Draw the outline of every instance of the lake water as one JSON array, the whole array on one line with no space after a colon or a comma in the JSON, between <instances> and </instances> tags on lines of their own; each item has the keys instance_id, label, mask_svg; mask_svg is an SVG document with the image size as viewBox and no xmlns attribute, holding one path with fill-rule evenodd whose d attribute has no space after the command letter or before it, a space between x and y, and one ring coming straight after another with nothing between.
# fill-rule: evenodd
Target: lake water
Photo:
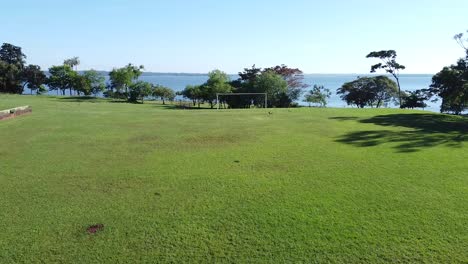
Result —
<instances>
[{"instance_id":1,"label":"lake water","mask_svg":"<svg viewBox=\"0 0 468 264\"><path fill-rule=\"evenodd\" d=\"M328 103L328 107L350 107L336 95L336 90L344 83L354 80L359 76L365 76L367 75L349 74L308 74L304 76L304 82L312 86L315 84L322 85L326 88L330 89L333 93ZM166 74L156 73L158 74L145 73L139 79L155 84L160 84L171 88L177 91L183 90L188 85L199 85L204 83L208 79L208 75L184 74ZM402 74L400 77L401 86L403 91L407 90L412 91L419 89L428 88L431 83L432 75L420 74ZM440 104L436 103L426 102L428 106L427 110L439 112ZM238 75L230 75L231 79L237 79ZM52 96L57 92L49 92ZM301 106L306 103L300 102ZM388 107L395 107L393 104ZM25 91L27 94L29 91Z\"/></svg>"}]
</instances>

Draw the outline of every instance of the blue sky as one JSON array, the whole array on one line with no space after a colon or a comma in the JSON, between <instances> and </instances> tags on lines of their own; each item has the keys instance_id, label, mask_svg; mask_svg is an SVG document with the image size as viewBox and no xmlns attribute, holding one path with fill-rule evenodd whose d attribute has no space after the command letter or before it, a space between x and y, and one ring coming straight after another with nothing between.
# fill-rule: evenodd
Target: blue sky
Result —
<instances>
[{"instance_id":1,"label":"blue sky","mask_svg":"<svg viewBox=\"0 0 468 264\"><path fill-rule=\"evenodd\" d=\"M408 67L405 73L434 73L464 55L463 51L452 38L454 34L468 30L468 0L398 0L390 1L368 0L329 0L325 1L303 0L276 1L252 0L223 1L219 0L174 0L170 1L144 0L0 0L1 13L0 22L0 42L6 42L21 46L28 57L28 63L37 64L44 68L62 63L65 58L79 56L81 60L80 69L108 70L130 63L145 65L146 71L203 73L216 68L233 73L255 64L262 67L284 64L302 69L305 73L367 73L373 61L364 57L372 50L397 49L400 62Z\"/></svg>"}]
</instances>

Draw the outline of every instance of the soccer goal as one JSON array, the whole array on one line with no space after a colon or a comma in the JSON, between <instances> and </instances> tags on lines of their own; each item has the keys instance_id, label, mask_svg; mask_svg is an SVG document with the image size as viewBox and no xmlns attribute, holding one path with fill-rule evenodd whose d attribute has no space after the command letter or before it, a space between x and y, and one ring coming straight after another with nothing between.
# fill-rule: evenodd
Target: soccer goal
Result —
<instances>
[{"instance_id":1,"label":"soccer goal","mask_svg":"<svg viewBox=\"0 0 468 264\"><path fill-rule=\"evenodd\" d=\"M253 106L257 106L257 107L261 106L264 108L268 108L268 98L267 93L216 93L217 106L217 110L221 109L221 107L226 108L226 104L233 108L250 108Z\"/></svg>"}]
</instances>

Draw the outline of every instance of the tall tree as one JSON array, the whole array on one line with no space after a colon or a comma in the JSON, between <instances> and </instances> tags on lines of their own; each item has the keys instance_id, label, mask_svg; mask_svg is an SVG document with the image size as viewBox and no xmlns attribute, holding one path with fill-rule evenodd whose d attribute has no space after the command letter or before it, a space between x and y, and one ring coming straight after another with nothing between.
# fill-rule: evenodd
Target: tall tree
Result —
<instances>
[{"instance_id":1,"label":"tall tree","mask_svg":"<svg viewBox=\"0 0 468 264\"><path fill-rule=\"evenodd\" d=\"M21 48L8 43L4 43L0 49L0 92L11 93L17 93L21 94L23 92L22 77L22 73L24 68L26 55L23 54Z\"/></svg>"},{"instance_id":2,"label":"tall tree","mask_svg":"<svg viewBox=\"0 0 468 264\"><path fill-rule=\"evenodd\" d=\"M10 64L4 61L0 60L0 92L5 93L16 93L21 94L23 91L23 85L22 87L21 82L22 70L18 66L14 64Z\"/></svg>"},{"instance_id":3,"label":"tall tree","mask_svg":"<svg viewBox=\"0 0 468 264\"><path fill-rule=\"evenodd\" d=\"M244 68L244 70L243 72L239 72L238 75L240 76L240 80L244 82L254 82L262 71L262 69L261 68L257 68L255 64L250 68Z\"/></svg>"},{"instance_id":4,"label":"tall tree","mask_svg":"<svg viewBox=\"0 0 468 264\"><path fill-rule=\"evenodd\" d=\"M129 87L130 92L128 100L130 102L137 102L137 100L141 100L142 104L144 103L144 98L150 96L152 93L152 86L150 83L142 81L138 81L136 82L131 84Z\"/></svg>"},{"instance_id":5,"label":"tall tree","mask_svg":"<svg viewBox=\"0 0 468 264\"><path fill-rule=\"evenodd\" d=\"M259 76L256 82L255 87L255 92L260 93L266 93L268 100L268 107L286 107L290 105L291 101L287 95L287 91L288 85L281 75L278 74L273 71L264 71Z\"/></svg>"},{"instance_id":6,"label":"tall tree","mask_svg":"<svg viewBox=\"0 0 468 264\"><path fill-rule=\"evenodd\" d=\"M171 89L170 88L159 85L156 85L153 90L153 96L160 98L163 103L164 106L166 100L173 101L176 95L175 92Z\"/></svg>"},{"instance_id":7,"label":"tall tree","mask_svg":"<svg viewBox=\"0 0 468 264\"><path fill-rule=\"evenodd\" d=\"M441 112L445 112L457 114L460 114L468 108L468 53L465 59L461 59L455 64L444 68L432 78L432 83L428 91L428 95L431 97L435 96L442 97Z\"/></svg>"},{"instance_id":8,"label":"tall tree","mask_svg":"<svg viewBox=\"0 0 468 264\"><path fill-rule=\"evenodd\" d=\"M39 90L44 83L46 82L47 78L43 71L39 68L41 67L37 65L29 65L24 68L22 75L23 83L23 87L27 86L30 90L32 95L34 90Z\"/></svg>"},{"instance_id":9,"label":"tall tree","mask_svg":"<svg viewBox=\"0 0 468 264\"><path fill-rule=\"evenodd\" d=\"M135 66L129 63L127 66L120 68L114 69L109 73L110 81L110 88L115 90L117 93L121 93L124 91L128 97L128 89L131 84L138 79L141 74L144 67L142 66Z\"/></svg>"},{"instance_id":10,"label":"tall tree","mask_svg":"<svg viewBox=\"0 0 468 264\"><path fill-rule=\"evenodd\" d=\"M423 89L421 90L411 91L407 91L407 95L403 97L403 103L402 108L412 108L410 109L419 108L424 108L428 105L424 102L429 99L425 90Z\"/></svg>"},{"instance_id":11,"label":"tall tree","mask_svg":"<svg viewBox=\"0 0 468 264\"><path fill-rule=\"evenodd\" d=\"M68 88L70 91L70 95L72 95L72 91L76 86L77 73L68 65L62 65L58 66L52 66L49 70L50 75L47 80L47 84L51 90L57 90L57 93L60 89L62 91L62 95L65 95L65 92Z\"/></svg>"},{"instance_id":12,"label":"tall tree","mask_svg":"<svg viewBox=\"0 0 468 264\"><path fill-rule=\"evenodd\" d=\"M464 39L464 33L456 34L454 38L457 42L466 52L465 58L460 58L457 63L443 68L443 69L432 78L432 83L430 87L426 92L427 96L431 98L435 96L442 98L442 102L440 111L449 113L460 114L468 109L468 47L464 42L468 43L468 39Z\"/></svg>"},{"instance_id":13,"label":"tall tree","mask_svg":"<svg viewBox=\"0 0 468 264\"><path fill-rule=\"evenodd\" d=\"M396 62L397 54L395 50L384 50L380 51L375 51L370 53L365 57L370 58L379 58L382 62L371 66L371 73L373 73L380 69L384 70L395 78L398 87L398 91L399 105L402 106L402 96L400 83L399 79L399 75L400 71L405 69L406 67Z\"/></svg>"},{"instance_id":14,"label":"tall tree","mask_svg":"<svg viewBox=\"0 0 468 264\"><path fill-rule=\"evenodd\" d=\"M77 68L80 63L79 57L72 57L72 58L64 60L64 65L68 65L69 66L76 71L77 71Z\"/></svg>"},{"instance_id":15,"label":"tall tree","mask_svg":"<svg viewBox=\"0 0 468 264\"><path fill-rule=\"evenodd\" d=\"M296 68L290 68L284 64L264 69L258 68L254 65L250 68L245 68L243 72L239 72L240 78L237 80L230 83L234 88L234 93L252 93L256 92L260 76L268 72L274 73L284 79L286 83L286 91L281 95L283 100L271 101L270 103L274 104L278 103L280 105L269 105L276 107L288 107L294 101L299 99L305 88L310 86L304 83L304 76L302 71ZM249 107L253 100L255 105L263 104L263 100L260 100L260 97L255 98L247 97L234 97L229 99L229 104L241 107ZM289 102L289 104L285 103Z\"/></svg>"},{"instance_id":16,"label":"tall tree","mask_svg":"<svg viewBox=\"0 0 468 264\"><path fill-rule=\"evenodd\" d=\"M214 104L217 98L216 93L228 93L232 92L233 87L229 84L230 80L229 76L226 73L219 70L214 70L208 73L209 78L205 84L201 86L202 91L203 99L209 103L211 108L214 108Z\"/></svg>"},{"instance_id":17,"label":"tall tree","mask_svg":"<svg viewBox=\"0 0 468 264\"><path fill-rule=\"evenodd\" d=\"M193 105L194 106L198 104L199 109L201 104L203 100L203 96L202 89L200 85L194 85L196 86L191 85L187 85L185 89L182 91L177 93L180 95L192 101Z\"/></svg>"},{"instance_id":18,"label":"tall tree","mask_svg":"<svg viewBox=\"0 0 468 264\"><path fill-rule=\"evenodd\" d=\"M303 73L300 69L296 68L290 68L283 64L273 67L264 69L264 71L272 71L281 76L286 80L288 85L288 89L287 94L290 100L293 101L298 100L302 93L304 89L309 87L309 85L304 83L304 77Z\"/></svg>"},{"instance_id":19,"label":"tall tree","mask_svg":"<svg viewBox=\"0 0 468 264\"><path fill-rule=\"evenodd\" d=\"M465 37L464 33L459 33L454 36L455 41L467 52L468 52L468 38L465 38ZM468 34L468 31L467 32Z\"/></svg>"},{"instance_id":20,"label":"tall tree","mask_svg":"<svg viewBox=\"0 0 468 264\"><path fill-rule=\"evenodd\" d=\"M355 105L360 108L367 106L380 108L385 103L389 102L398 96L397 84L385 76L378 76L376 77L363 77L353 81L345 83L337 90L337 94L349 105Z\"/></svg>"},{"instance_id":21,"label":"tall tree","mask_svg":"<svg viewBox=\"0 0 468 264\"><path fill-rule=\"evenodd\" d=\"M305 102L309 103L309 107L310 107L312 103L317 104L318 104L322 107L326 107L327 103L327 101L330 97L331 95L331 91L323 86L315 85L314 85L312 89L306 94L305 98Z\"/></svg>"},{"instance_id":22,"label":"tall tree","mask_svg":"<svg viewBox=\"0 0 468 264\"><path fill-rule=\"evenodd\" d=\"M25 63L26 55L22 53L22 48L8 43L3 43L3 44L0 49L0 60L1 60L9 64L13 64L18 66L22 69L24 67Z\"/></svg>"},{"instance_id":23,"label":"tall tree","mask_svg":"<svg viewBox=\"0 0 468 264\"><path fill-rule=\"evenodd\" d=\"M92 94L97 95L104 91L106 86L105 85L105 77L95 70L91 69L92 70L84 71L83 76L86 80L89 86L91 95Z\"/></svg>"}]
</instances>

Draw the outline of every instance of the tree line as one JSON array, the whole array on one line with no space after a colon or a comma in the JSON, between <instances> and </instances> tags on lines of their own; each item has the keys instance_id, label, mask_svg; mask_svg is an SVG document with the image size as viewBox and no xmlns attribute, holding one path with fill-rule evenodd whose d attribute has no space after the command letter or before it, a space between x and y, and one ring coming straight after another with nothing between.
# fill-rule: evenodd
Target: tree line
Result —
<instances>
[{"instance_id":1,"label":"tree line","mask_svg":"<svg viewBox=\"0 0 468 264\"><path fill-rule=\"evenodd\" d=\"M304 76L302 70L282 65L260 69L254 65L238 73L239 78L231 80L228 74L219 70L209 72L207 81L201 85L189 85L182 91L175 93L172 89L139 80L144 67L130 64L120 68L114 68L109 74L109 82L105 84L105 79L102 74L94 70L78 72L79 58L75 57L65 60L62 65L53 66L48 69L48 74L44 73L38 65L26 64L26 55L22 53L21 48L5 42L0 49L0 93L15 93L22 94L26 86L32 93L41 94L50 91L57 91L57 94L82 95L88 96L102 94L106 97L127 100L131 102L144 101L145 98L151 96L159 98L162 102L171 101L178 95L190 100L194 107L207 103L212 109L217 104L230 108L265 107L264 93L268 96L267 107L295 107L309 85L304 83ZM380 62L371 66L371 74L381 70L393 78L393 80L386 76L360 77L353 81L344 83L337 91L337 95L349 105L354 105L360 108L367 107L383 107L393 103L403 108L423 108L427 106L425 102L429 100L435 101L441 99L441 112L447 113L460 114L468 109L468 41L463 33L455 35L455 40L465 51L466 55L455 64L445 67L433 77L430 87L414 91L401 91L400 72L406 68L397 62L397 53L393 50L373 51L365 57L380 60ZM320 85L314 85L303 98L305 102L325 108L332 91ZM247 96L218 96L218 94L237 94L251 94Z\"/></svg>"},{"instance_id":2,"label":"tree line","mask_svg":"<svg viewBox=\"0 0 468 264\"><path fill-rule=\"evenodd\" d=\"M301 95L303 89L309 86L303 82L304 77L302 71L296 68L290 68L285 65L281 65L263 69L254 65L250 68L245 68L244 71L238 73L239 78L235 80L231 80L227 74L219 70L214 70L208 74L208 79L203 85L189 85L182 91L178 93L192 101L193 107L206 102L213 108L216 103L233 108L265 107L264 95L228 96L218 98L217 94L266 94L268 99L267 102L267 107L290 107L298 105L294 102L297 101ZM219 102L215 101L219 98Z\"/></svg>"},{"instance_id":3,"label":"tree line","mask_svg":"<svg viewBox=\"0 0 468 264\"><path fill-rule=\"evenodd\" d=\"M27 86L31 93L42 94L48 91L55 91L59 94L64 95L68 92L69 95L87 96L103 94L106 97L121 99L125 99L131 102L144 101L144 97L153 96L158 98L164 103L175 99L176 94L172 89L159 85L154 85L147 82L139 81L138 78L142 74L143 66L136 66L129 64L125 67L113 69L109 74L109 83L105 84L105 77L100 73L93 69L81 72L78 72L77 67L80 63L79 57L75 57L64 60L62 65L53 66L48 69L48 74L44 73L38 65L26 65L26 55L22 53L21 48L5 42L0 49L0 93L11 93L22 94Z\"/></svg>"}]
</instances>

